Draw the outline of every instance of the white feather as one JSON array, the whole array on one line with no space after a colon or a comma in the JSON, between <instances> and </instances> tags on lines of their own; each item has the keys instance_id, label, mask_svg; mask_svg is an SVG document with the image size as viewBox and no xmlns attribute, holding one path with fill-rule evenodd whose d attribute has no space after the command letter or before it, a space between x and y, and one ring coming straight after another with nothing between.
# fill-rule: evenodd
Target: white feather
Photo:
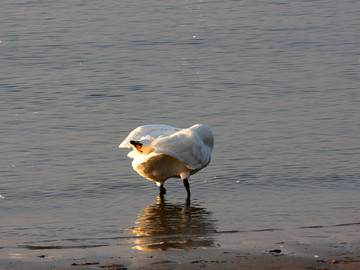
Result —
<instances>
[{"instance_id":1,"label":"white feather","mask_svg":"<svg viewBox=\"0 0 360 270\"><path fill-rule=\"evenodd\" d=\"M133 159L132 165L135 171L148 179L157 182L159 186L164 183L169 177L180 177L184 179L197 172L208 165L211 159L211 154L213 146L213 135L210 129L206 126L198 124L186 129L180 129L165 125L147 125L141 126L133 130L119 146L121 148L134 148L127 156ZM141 141L143 151L141 152L135 149L129 141Z\"/></svg>"},{"instance_id":2,"label":"white feather","mask_svg":"<svg viewBox=\"0 0 360 270\"><path fill-rule=\"evenodd\" d=\"M179 130L175 128L170 126L164 125L144 125L138 127L131 132L127 137L119 146L119 148L131 148L132 146L130 143L131 140L135 140L139 141L145 139L152 141L157 138L162 136L166 136L174 133L178 131Z\"/></svg>"}]
</instances>

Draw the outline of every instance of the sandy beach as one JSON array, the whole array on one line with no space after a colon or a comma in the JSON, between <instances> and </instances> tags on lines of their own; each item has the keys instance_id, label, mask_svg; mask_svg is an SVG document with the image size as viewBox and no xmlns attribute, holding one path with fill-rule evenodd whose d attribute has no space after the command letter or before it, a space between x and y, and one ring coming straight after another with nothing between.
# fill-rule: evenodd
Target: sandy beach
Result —
<instances>
[{"instance_id":1,"label":"sandy beach","mask_svg":"<svg viewBox=\"0 0 360 270\"><path fill-rule=\"evenodd\" d=\"M46 270L55 269L59 270L72 269L76 270L99 269L112 269L116 270L133 269L255 269L304 269L308 270L317 269L360 269L360 244L342 242L337 245L331 244L327 245L307 244L296 242L290 243L283 242L274 244L274 249L254 250L249 251L219 248L201 248L185 250L171 249L161 251L157 250L144 251L124 250L117 246L111 246L83 249L64 249L60 248L28 250L24 253L3 249L1 251L0 269L35 270Z\"/></svg>"}]
</instances>

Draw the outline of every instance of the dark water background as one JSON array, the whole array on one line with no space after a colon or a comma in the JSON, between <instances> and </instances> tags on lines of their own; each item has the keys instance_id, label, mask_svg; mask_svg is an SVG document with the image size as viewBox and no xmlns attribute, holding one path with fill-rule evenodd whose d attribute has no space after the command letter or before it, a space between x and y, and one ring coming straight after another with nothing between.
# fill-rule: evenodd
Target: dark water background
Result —
<instances>
[{"instance_id":1,"label":"dark water background","mask_svg":"<svg viewBox=\"0 0 360 270\"><path fill-rule=\"evenodd\" d=\"M7 250L45 246L73 247L116 246L127 248L129 241L139 248L156 248L221 245L233 247L265 237L262 231L285 238L316 234L327 238L342 229L342 236L359 233L360 189L360 50L360 1L197 1L112 1L37 1L5 1L1 2L0 17L0 152L0 227L2 254L7 256ZM178 178L166 182L168 192L165 202L157 202L157 186L132 171L126 150L116 148L132 129L140 125L157 123L185 128L199 122L210 126L215 134L215 146L211 165L190 179L193 196L190 206L186 205L184 188Z\"/></svg>"}]
</instances>

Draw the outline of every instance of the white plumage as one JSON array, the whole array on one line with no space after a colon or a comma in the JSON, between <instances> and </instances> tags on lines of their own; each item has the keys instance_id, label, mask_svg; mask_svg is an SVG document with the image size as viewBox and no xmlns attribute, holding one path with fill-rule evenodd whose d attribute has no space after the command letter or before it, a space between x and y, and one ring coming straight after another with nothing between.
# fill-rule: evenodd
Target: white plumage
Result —
<instances>
[{"instance_id":1,"label":"white plumage","mask_svg":"<svg viewBox=\"0 0 360 270\"><path fill-rule=\"evenodd\" d=\"M181 129L165 125L147 125L141 126L133 130L119 146L121 148L134 148L127 156L133 159L132 166L139 174L152 181L155 181L160 188L160 196L164 195L166 191L163 185L168 178L175 177L180 177L183 181L189 197L190 191L188 182L188 178L193 174L205 167L210 163L214 139L210 128L204 125L197 124L185 129Z\"/></svg>"}]
</instances>

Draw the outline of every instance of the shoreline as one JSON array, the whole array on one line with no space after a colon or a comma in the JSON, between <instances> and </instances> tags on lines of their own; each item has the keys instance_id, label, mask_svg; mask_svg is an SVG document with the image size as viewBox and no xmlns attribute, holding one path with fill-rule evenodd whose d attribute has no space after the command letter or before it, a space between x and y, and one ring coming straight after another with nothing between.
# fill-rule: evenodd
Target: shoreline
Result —
<instances>
[{"instance_id":1,"label":"shoreline","mask_svg":"<svg viewBox=\"0 0 360 270\"><path fill-rule=\"evenodd\" d=\"M52 269L61 270L71 269L76 270L105 269L125 270L150 269L173 269L177 270L188 269L290 269L298 270L334 269L345 269L351 270L360 269L360 243L341 243L337 245L313 244L304 244L297 242L282 242L274 245L275 249L229 249L220 247L200 248L185 250L172 249L161 251L134 251L122 246L112 246L83 249L53 249L31 250L21 253L17 250L1 249L0 269L33 270L48 270Z\"/></svg>"}]
</instances>

